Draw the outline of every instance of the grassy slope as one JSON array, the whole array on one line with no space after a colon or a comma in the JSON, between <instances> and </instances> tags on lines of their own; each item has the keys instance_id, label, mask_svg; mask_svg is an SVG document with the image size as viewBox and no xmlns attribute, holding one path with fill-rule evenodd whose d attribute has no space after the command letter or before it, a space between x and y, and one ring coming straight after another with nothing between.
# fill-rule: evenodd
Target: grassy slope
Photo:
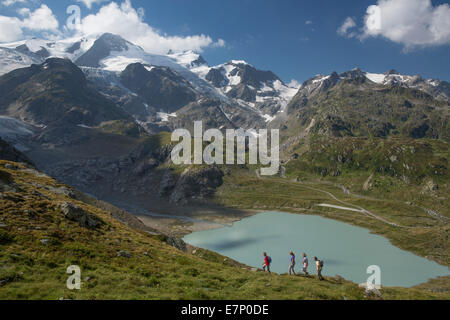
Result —
<instances>
[{"instance_id":1,"label":"grassy slope","mask_svg":"<svg viewBox=\"0 0 450 320\"><path fill-rule=\"evenodd\" d=\"M355 284L339 279L328 279L324 282L319 282L314 278L279 276L250 271L212 252L199 250L193 255L181 252L163 242L157 237L130 228L114 219L111 214L54 191L63 186L50 178L11 162L0 161L0 168L3 177L10 175L19 189L14 192L5 192L0 194L0 254L0 299L58 299L62 297L74 299L345 299L365 299L364 293ZM77 223L66 220L58 208L58 204L65 201L72 202L101 218L106 224L94 231L82 228ZM431 292L428 288L418 289L401 289L387 288L382 290L385 298L449 299L450 295ZM82 291L69 291L64 284L68 276L65 272L68 265L79 265L82 270ZM131 258L117 257L119 251L131 252ZM41 243L42 238L51 241L48 245Z\"/></svg>"}]
</instances>

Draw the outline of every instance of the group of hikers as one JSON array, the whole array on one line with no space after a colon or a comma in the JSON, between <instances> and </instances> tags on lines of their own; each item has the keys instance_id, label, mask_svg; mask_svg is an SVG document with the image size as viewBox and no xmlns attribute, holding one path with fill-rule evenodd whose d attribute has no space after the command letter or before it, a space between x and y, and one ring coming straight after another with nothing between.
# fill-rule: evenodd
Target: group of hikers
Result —
<instances>
[{"instance_id":1,"label":"group of hikers","mask_svg":"<svg viewBox=\"0 0 450 320\"><path fill-rule=\"evenodd\" d=\"M316 257L314 257L314 259L316 266L318 276L320 281L323 281L324 279L322 275L322 272L324 264L322 260L320 260ZM292 250L290 253L290 258L289 275L296 275L295 268L296 263L296 259L295 255ZM272 260L270 256L269 257L265 251L263 254L264 258L263 267L264 272L271 272L270 267L272 263ZM303 257L302 261L303 271L305 275L309 275L308 271L309 263L306 253L303 253L302 257Z\"/></svg>"}]
</instances>

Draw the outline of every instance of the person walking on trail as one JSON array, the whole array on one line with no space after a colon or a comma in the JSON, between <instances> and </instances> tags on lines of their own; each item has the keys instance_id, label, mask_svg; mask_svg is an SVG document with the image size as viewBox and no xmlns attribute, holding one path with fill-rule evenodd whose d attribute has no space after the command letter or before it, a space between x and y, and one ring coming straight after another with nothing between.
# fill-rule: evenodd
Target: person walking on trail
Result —
<instances>
[{"instance_id":1,"label":"person walking on trail","mask_svg":"<svg viewBox=\"0 0 450 320\"><path fill-rule=\"evenodd\" d=\"M306 253L303 253L303 258L302 262L303 266L303 273L304 271L305 275L309 275L309 273L307 271L309 265L309 261L308 261Z\"/></svg>"},{"instance_id":2,"label":"person walking on trail","mask_svg":"<svg viewBox=\"0 0 450 320\"><path fill-rule=\"evenodd\" d=\"M322 260L320 260L316 257L314 257L314 259L316 263L317 271L320 282L321 281L325 280L322 275L323 266L324 264Z\"/></svg>"},{"instance_id":3,"label":"person walking on trail","mask_svg":"<svg viewBox=\"0 0 450 320\"><path fill-rule=\"evenodd\" d=\"M296 264L295 260L295 256L293 252L291 250L290 255L290 260L289 275L296 275L294 268L295 270L295 264Z\"/></svg>"},{"instance_id":4,"label":"person walking on trail","mask_svg":"<svg viewBox=\"0 0 450 320\"><path fill-rule=\"evenodd\" d=\"M267 272L271 273L270 268L270 264L271 266L272 261L271 257L268 256L266 252L263 253L264 259L263 266L263 270L266 272L267 269Z\"/></svg>"}]
</instances>

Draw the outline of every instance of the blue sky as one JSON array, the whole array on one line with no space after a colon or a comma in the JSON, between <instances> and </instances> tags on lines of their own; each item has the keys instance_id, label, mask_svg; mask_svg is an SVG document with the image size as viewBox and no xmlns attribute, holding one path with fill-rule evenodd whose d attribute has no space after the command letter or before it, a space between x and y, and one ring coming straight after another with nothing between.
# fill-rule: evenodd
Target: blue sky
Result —
<instances>
[{"instance_id":1,"label":"blue sky","mask_svg":"<svg viewBox=\"0 0 450 320\"><path fill-rule=\"evenodd\" d=\"M131 4L136 10L142 7L145 12L142 20L162 35L186 37L193 35L207 35L213 42L223 38L226 46L204 45L202 55L212 66L233 59L245 60L260 69L273 71L286 82L296 78L301 82L317 74L328 74L334 71L341 72L357 67L370 72L385 72L391 68L407 74L420 74L425 77L450 81L450 40L445 19L450 20L448 1L431 1L428 8L411 9L411 19L403 19L411 6L401 7L405 0L384 0L383 15L391 17L395 13L395 21L389 25L389 30L382 30L376 35L364 33L364 17L369 6L379 4L377 0L321 0L315 1L283 0L132 0ZM90 14L96 14L101 6L108 5L108 1L92 5L90 10L81 2L54 0L20 0L26 2L0 6L0 16L18 16L17 9L25 7L34 10L43 4L47 5L59 21L60 28L64 25L67 18L66 9L70 4L79 4L83 18ZM400 34L392 32L395 28L402 29L401 23L407 24L414 20L414 14L424 16L421 10L428 10L431 23L441 29L441 34L432 36L434 40L417 39L416 35L422 31L419 26L410 33ZM348 17L355 25L339 35L337 31ZM416 1L426 2L429 0L408 0L413 7ZM434 18L438 10L441 16L440 20ZM390 2L397 2L398 6L389 6ZM24 30L24 36L32 32ZM425 29L424 38L428 36Z\"/></svg>"}]
</instances>

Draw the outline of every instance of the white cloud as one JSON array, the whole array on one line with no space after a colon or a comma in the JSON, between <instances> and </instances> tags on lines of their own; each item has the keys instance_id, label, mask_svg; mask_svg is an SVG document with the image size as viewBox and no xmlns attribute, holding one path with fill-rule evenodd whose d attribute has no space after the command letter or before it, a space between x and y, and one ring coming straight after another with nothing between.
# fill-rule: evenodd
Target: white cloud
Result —
<instances>
[{"instance_id":1,"label":"white cloud","mask_svg":"<svg viewBox=\"0 0 450 320\"><path fill-rule=\"evenodd\" d=\"M155 29L143 21L145 13L143 8L134 9L130 0L125 0L120 4L113 2L104 5L95 13L85 16L77 27L76 33L81 36L98 35L108 32L119 35L131 42L142 47L148 52L153 53L164 54L170 50L177 52L188 50L193 50L201 53L205 48L212 47L220 48L226 46L225 40L221 39L215 41L209 36L204 34L187 36L170 36ZM40 32L42 36L44 31L50 32L49 37L63 34L58 30L59 26L58 21L50 8L43 3L40 7L33 11L28 8L21 8L16 10L18 17L12 17L0 16L0 42L8 42L18 40L27 35L27 30L33 33ZM98 0L77 0L85 3L88 7L95 3L103 2ZM65 26L62 31L67 35L73 36L73 33ZM11 4L14 0L2 0ZM26 1L30 2L30 0L16 0L16 1Z\"/></svg>"},{"instance_id":2,"label":"white cloud","mask_svg":"<svg viewBox=\"0 0 450 320\"><path fill-rule=\"evenodd\" d=\"M433 6L431 0L379 0L377 5L369 7L365 20L364 36L369 37L373 37L382 36L394 42L403 44L407 47L428 46L450 44L450 7L447 3L437 6Z\"/></svg>"},{"instance_id":3,"label":"white cloud","mask_svg":"<svg viewBox=\"0 0 450 320\"><path fill-rule=\"evenodd\" d=\"M449 4L444 4L433 6L431 0L377 0L377 4L368 7L364 20L364 27L357 33L352 33L352 35L364 39L371 37L382 37L396 43L404 45L405 49L407 49L450 44L450 8ZM357 25L347 24L348 28L344 28L345 22L338 32L339 34L349 36L348 31Z\"/></svg>"},{"instance_id":4,"label":"white cloud","mask_svg":"<svg viewBox=\"0 0 450 320\"><path fill-rule=\"evenodd\" d=\"M288 87L293 88L300 88L301 84L300 82L294 79L292 79L287 85Z\"/></svg>"},{"instance_id":5,"label":"white cloud","mask_svg":"<svg viewBox=\"0 0 450 320\"><path fill-rule=\"evenodd\" d=\"M226 45L226 44L225 40L221 39L218 39L217 42L213 43L213 45L211 46L216 47L225 47Z\"/></svg>"},{"instance_id":6,"label":"white cloud","mask_svg":"<svg viewBox=\"0 0 450 320\"><path fill-rule=\"evenodd\" d=\"M8 42L16 40L22 37L23 35L22 29L20 25L21 21L17 18L13 17L0 16L0 42Z\"/></svg>"},{"instance_id":7,"label":"white cloud","mask_svg":"<svg viewBox=\"0 0 450 320\"><path fill-rule=\"evenodd\" d=\"M125 0L122 4L118 5L117 3L113 2L103 6L96 14L89 15L82 19L81 24L78 29L83 35L100 34L107 32L119 35L131 42L144 48L148 52L153 53L164 54L170 50L177 52L187 50L194 50L201 53L205 47L221 47L225 46L225 41L220 39L216 43L208 35L195 35L183 37L179 36L169 36L161 33L153 28L142 20L144 14L143 9L134 9L131 4L130 0Z\"/></svg>"},{"instance_id":8,"label":"white cloud","mask_svg":"<svg viewBox=\"0 0 450 320\"><path fill-rule=\"evenodd\" d=\"M40 5L42 6L34 11L24 8L18 10L19 14L23 16L23 21L16 17L0 16L0 41L3 42L15 41L23 37L23 29L28 29L34 31L47 31L58 32L58 22L50 8L45 5Z\"/></svg>"},{"instance_id":9,"label":"white cloud","mask_svg":"<svg viewBox=\"0 0 450 320\"><path fill-rule=\"evenodd\" d=\"M306 22L305 20L305 25L309 25L313 24L313 21L309 20L307 20Z\"/></svg>"},{"instance_id":10,"label":"white cloud","mask_svg":"<svg viewBox=\"0 0 450 320\"><path fill-rule=\"evenodd\" d=\"M40 31L44 30L57 31L59 26L58 21L52 11L49 7L43 4L41 7L32 12L23 11L26 17L22 22L23 27L31 30Z\"/></svg>"},{"instance_id":11,"label":"white cloud","mask_svg":"<svg viewBox=\"0 0 450 320\"><path fill-rule=\"evenodd\" d=\"M30 14L31 14L31 10L28 8L21 8L17 10L17 13L21 16L26 16Z\"/></svg>"},{"instance_id":12,"label":"white cloud","mask_svg":"<svg viewBox=\"0 0 450 320\"><path fill-rule=\"evenodd\" d=\"M2 2L1 0L1 4L4 6L8 6L6 7L11 6L17 4L23 4L29 2L26 0L3 0Z\"/></svg>"},{"instance_id":13,"label":"white cloud","mask_svg":"<svg viewBox=\"0 0 450 320\"><path fill-rule=\"evenodd\" d=\"M106 1L108 0L76 0L77 2L81 2L85 4L85 6L89 9L91 9L93 4L98 4Z\"/></svg>"},{"instance_id":14,"label":"white cloud","mask_svg":"<svg viewBox=\"0 0 450 320\"><path fill-rule=\"evenodd\" d=\"M349 34L349 30L354 28L356 27L356 23L353 18L349 17L347 17L343 24L341 26L337 31L338 34L342 36L354 37L356 34L352 32L350 33Z\"/></svg>"}]
</instances>

